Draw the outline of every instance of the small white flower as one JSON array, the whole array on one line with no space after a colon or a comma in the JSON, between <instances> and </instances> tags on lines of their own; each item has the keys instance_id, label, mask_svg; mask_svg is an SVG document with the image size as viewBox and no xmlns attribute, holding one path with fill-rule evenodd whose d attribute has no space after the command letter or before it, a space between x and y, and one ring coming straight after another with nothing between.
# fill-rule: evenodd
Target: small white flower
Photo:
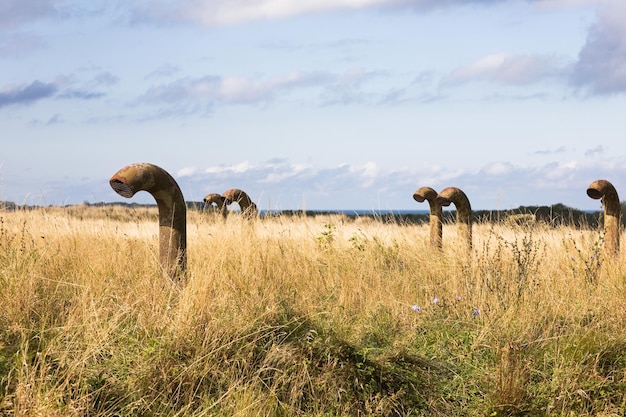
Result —
<instances>
[{"instance_id":1,"label":"small white flower","mask_svg":"<svg viewBox=\"0 0 626 417\"><path fill-rule=\"evenodd\" d=\"M421 312L421 307L417 305L412 305L411 308L416 312Z\"/></svg>"},{"instance_id":2,"label":"small white flower","mask_svg":"<svg viewBox=\"0 0 626 417\"><path fill-rule=\"evenodd\" d=\"M439 302L439 298L438 297L434 297L433 299L433 303L435 304Z\"/></svg>"}]
</instances>

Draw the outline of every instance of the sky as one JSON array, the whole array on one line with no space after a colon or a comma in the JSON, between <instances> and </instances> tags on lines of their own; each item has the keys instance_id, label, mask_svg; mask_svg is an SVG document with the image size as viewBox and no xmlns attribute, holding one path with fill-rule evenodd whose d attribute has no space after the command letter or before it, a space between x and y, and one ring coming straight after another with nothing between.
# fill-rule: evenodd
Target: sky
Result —
<instances>
[{"instance_id":1,"label":"sky","mask_svg":"<svg viewBox=\"0 0 626 417\"><path fill-rule=\"evenodd\" d=\"M601 210L601 203L586 196L586 187L596 179L607 179L626 197L626 2L620 0L35 0L1 0L0 5L0 199L23 204L56 205L107 202L155 202L149 194L142 191L129 200L116 194L107 181L128 163L147 162L160 166L176 179L187 201L201 201L205 195L240 187L264 210L428 210L427 203L417 203L411 196L419 187L458 187L466 193L474 209L493 210L560 203L583 210Z\"/></svg>"}]
</instances>

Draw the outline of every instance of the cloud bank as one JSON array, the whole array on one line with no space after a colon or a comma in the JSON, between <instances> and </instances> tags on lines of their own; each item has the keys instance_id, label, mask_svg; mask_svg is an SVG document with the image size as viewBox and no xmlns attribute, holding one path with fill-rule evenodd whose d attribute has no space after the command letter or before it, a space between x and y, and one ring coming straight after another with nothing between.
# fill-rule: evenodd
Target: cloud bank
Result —
<instances>
[{"instance_id":1,"label":"cloud bank","mask_svg":"<svg viewBox=\"0 0 626 417\"><path fill-rule=\"evenodd\" d=\"M444 73L429 73L435 87L427 93L416 90L416 85L400 84L383 70L357 68L342 74L313 69L298 69L270 75L252 77L233 74L208 74L198 77L181 77L172 81L159 83L156 74L171 76L180 71L174 66L155 68L152 73L154 84L136 97L136 103L162 103L176 106L153 113L153 117L211 113L216 105L251 105L264 104L301 90L318 88L316 105L325 106L358 103L370 105L390 105L410 101L420 102L438 100L442 91L448 95L456 87L481 82L520 88L547 83L568 87L571 93L584 92L582 96L623 94L626 90L626 26L621 22L626 14L626 2L595 0L528 0L537 6L569 8L593 5L598 9L597 19L589 29L585 43L576 58L532 53L516 54L506 51L495 51ZM216 26L268 19L281 19L313 13L369 8L422 11L439 7L490 6L506 0L305 0L296 2L291 0L150 0L132 0L109 8L131 12L136 21L171 22ZM0 29L14 29L31 21L61 16L61 9L70 7L70 0L5 0L0 5ZM5 86L0 93L0 107L52 98L61 86L36 80L16 86ZM0 46L6 55L17 56L26 48L42 48L46 43L35 36L23 33L11 33ZM81 88L59 93L63 98L96 99L107 95L106 91ZM383 90L368 87L376 85L376 80L384 77L389 87ZM111 88L119 80L114 79L105 86ZM71 14L65 13L64 18L71 18ZM420 74L430 70L422 68Z\"/></svg>"},{"instance_id":2,"label":"cloud bank","mask_svg":"<svg viewBox=\"0 0 626 417\"><path fill-rule=\"evenodd\" d=\"M621 93L626 92L626 25L624 25L624 16L626 16L626 2L614 2L600 10L598 19L590 29L586 42L579 54L578 59L573 67L572 78L574 85L587 89L590 93L603 95Z\"/></svg>"},{"instance_id":3,"label":"cloud bank","mask_svg":"<svg viewBox=\"0 0 626 417\"><path fill-rule=\"evenodd\" d=\"M13 29L20 26L21 24L44 18L53 17L58 13L58 6L63 2L58 0L3 0L0 4L0 31L5 30Z\"/></svg>"},{"instance_id":4,"label":"cloud bank","mask_svg":"<svg viewBox=\"0 0 626 417\"><path fill-rule=\"evenodd\" d=\"M81 88L75 88L71 87L72 84L65 81L43 82L39 80L35 80L30 83L25 85L6 85L0 89L0 108L9 106L24 105L29 105L47 99L67 99L90 100L102 98L106 95L104 92Z\"/></svg>"},{"instance_id":5,"label":"cloud bank","mask_svg":"<svg viewBox=\"0 0 626 417\"><path fill-rule=\"evenodd\" d=\"M224 77L211 75L198 78L183 78L170 83L154 87L148 90L140 99L149 102L172 102L189 99L201 99L233 104L244 104L257 103L271 100L278 94L299 88L304 88L322 84L329 78L329 74L319 73L293 72L283 76L279 76L263 79L253 79L245 77L233 76Z\"/></svg>"},{"instance_id":6,"label":"cloud bank","mask_svg":"<svg viewBox=\"0 0 626 417\"><path fill-rule=\"evenodd\" d=\"M7 106L21 104L30 104L42 99L54 96L58 89L56 85L52 83L44 83L38 80L36 80L28 85L12 86L7 86L0 90L0 108Z\"/></svg>"},{"instance_id":7,"label":"cloud bank","mask_svg":"<svg viewBox=\"0 0 626 417\"><path fill-rule=\"evenodd\" d=\"M415 204L411 196L414 191L423 186L429 186L439 190L452 185L463 189L469 196L475 208L514 208L520 205L545 205L563 203L577 208L596 207L596 202L589 200L585 193L586 187L593 180L599 178L622 178L626 176L626 161L621 158L600 158L597 149L589 149L584 160L550 161L540 165L517 165L498 160L479 166L453 170L447 170L431 165L425 165L418 168L400 168L388 169L371 162L358 165L350 164L340 164L333 167L320 167L310 163L295 163L283 158L257 163L245 161L232 165L216 165L203 168L195 167L183 167L176 172L176 177L186 194L194 193L193 199L199 201L208 193L220 193L232 187L244 189L263 208L286 209L336 209L340 207L350 207L356 209L427 209ZM354 207L354 201L367 201L364 206ZM577 188L572 188L572 184L578 184ZM623 185L615 181L617 187ZM519 196L525 196L523 201Z\"/></svg>"}]
</instances>

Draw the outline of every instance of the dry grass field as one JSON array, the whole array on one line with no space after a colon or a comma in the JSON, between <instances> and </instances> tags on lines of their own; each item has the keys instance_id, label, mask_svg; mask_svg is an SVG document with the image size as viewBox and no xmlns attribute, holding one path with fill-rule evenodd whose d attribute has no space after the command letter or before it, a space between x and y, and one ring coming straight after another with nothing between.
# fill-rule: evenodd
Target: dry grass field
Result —
<instances>
[{"instance_id":1,"label":"dry grass field","mask_svg":"<svg viewBox=\"0 0 626 417\"><path fill-rule=\"evenodd\" d=\"M158 261L157 208L72 207L0 212L0 414L10 416L493 416L505 415L562 416L624 416L626 412L626 262L624 251L616 259L603 252L602 231L545 225L474 224L471 255L456 238L455 224L444 224L442 252L428 245L428 225L401 224L367 217L351 219L336 215L309 217L274 217L248 221L234 214L225 219L196 211L188 211L188 268L185 282L173 283L162 275Z\"/></svg>"}]
</instances>

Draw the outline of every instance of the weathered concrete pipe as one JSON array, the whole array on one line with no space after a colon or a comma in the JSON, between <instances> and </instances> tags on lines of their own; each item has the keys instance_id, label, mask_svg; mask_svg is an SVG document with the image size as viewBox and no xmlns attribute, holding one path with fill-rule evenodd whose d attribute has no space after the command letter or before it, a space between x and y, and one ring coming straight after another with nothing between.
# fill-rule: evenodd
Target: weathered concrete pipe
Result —
<instances>
[{"instance_id":1,"label":"weathered concrete pipe","mask_svg":"<svg viewBox=\"0 0 626 417\"><path fill-rule=\"evenodd\" d=\"M227 217L228 213L226 206L226 198L221 195L217 193L210 193L205 196L203 202L204 200L204 208L206 209L209 207L215 206L215 211L221 214L225 218Z\"/></svg>"},{"instance_id":2,"label":"weathered concrete pipe","mask_svg":"<svg viewBox=\"0 0 626 417\"><path fill-rule=\"evenodd\" d=\"M174 280L182 279L186 271L186 205L181 191L178 185L168 172L155 165L147 163L135 163L127 166L118 171L110 180L110 185L117 193L126 198L130 198L140 191L147 191L154 197L158 205L159 219L159 240L160 262L165 273Z\"/></svg>"},{"instance_id":3,"label":"weathered concrete pipe","mask_svg":"<svg viewBox=\"0 0 626 417\"><path fill-rule=\"evenodd\" d=\"M418 202L424 202L426 199L429 203L430 211L429 226L430 224L430 246L440 249L442 248L442 205L437 199L438 194L435 190L429 187L421 187L413 193L413 198Z\"/></svg>"},{"instance_id":4,"label":"weathered concrete pipe","mask_svg":"<svg viewBox=\"0 0 626 417\"><path fill-rule=\"evenodd\" d=\"M459 237L466 239L468 249L472 249L472 215L471 206L469 200L464 192L458 188L454 187L447 187L438 194L437 201L443 206L449 206L452 202L455 205L457 213L457 224Z\"/></svg>"},{"instance_id":5,"label":"weathered concrete pipe","mask_svg":"<svg viewBox=\"0 0 626 417\"><path fill-rule=\"evenodd\" d=\"M619 254L620 246L621 207L618 194L613 185L608 181L601 179L591 183L587 189L587 195L594 199L601 199L604 209L605 246L608 251L615 255Z\"/></svg>"},{"instance_id":6,"label":"weathered concrete pipe","mask_svg":"<svg viewBox=\"0 0 626 417\"><path fill-rule=\"evenodd\" d=\"M258 212L256 204L252 202L250 198L247 193L240 189L233 188L226 191L221 195L225 198L225 202L228 206L234 202L237 202L241 209L242 214L247 218L252 218L256 217Z\"/></svg>"}]
</instances>

